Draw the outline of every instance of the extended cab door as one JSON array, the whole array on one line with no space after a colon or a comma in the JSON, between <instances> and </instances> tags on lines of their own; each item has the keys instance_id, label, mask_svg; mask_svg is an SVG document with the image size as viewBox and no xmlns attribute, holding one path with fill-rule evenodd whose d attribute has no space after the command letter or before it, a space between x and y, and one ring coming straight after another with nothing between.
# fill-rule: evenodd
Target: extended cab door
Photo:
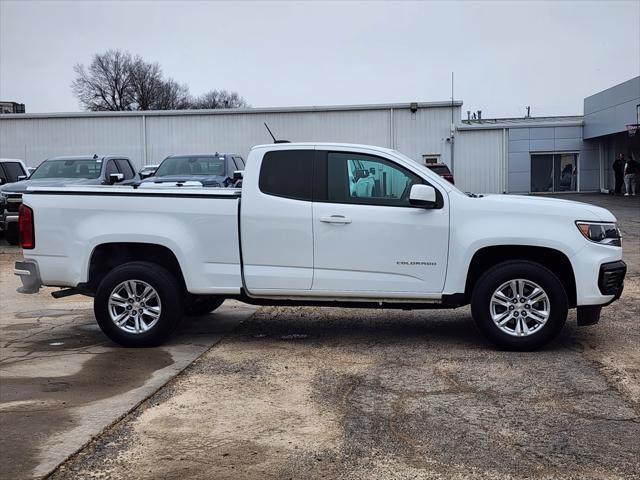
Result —
<instances>
[{"instance_id":1,"label":"extended cab door","mask_svg":"<svg viewBox=\"0 0 640 480\"><path fill-rule=\"evenodd\" d=\"M285 295L289 292L304 291L308 292L311 287L313 272L312 195L312 172L314 153L313 147L303 148L299 147L268 151L260 158L261 149L252 152L251 161L246 164L244 184L253 186L243 190L241 202L241 242L245 284L249 292L256 294Z\"/></svg>"},{"instance_id":2,"label":"extended cab door","mask_svg":"<svg viewBox=\"0 0 640 480\"><path fill-rule=\"evenodd\" d=\"M449 220L448 205L438 185L433 185L438 193L439 207L432 209L412 207L409 203L409 192L413 184L427 182L414 172L391 159L370 154L363 150L319 152L316 170L316 196L313 207L314 253L314 275L312 291L320 296L322 292L343 296L378 298L391 297L418 298L440 293L443 289L447 265ZM359 183L372 184L369 188L360 188Z\"/></svg>"}]
</instances>

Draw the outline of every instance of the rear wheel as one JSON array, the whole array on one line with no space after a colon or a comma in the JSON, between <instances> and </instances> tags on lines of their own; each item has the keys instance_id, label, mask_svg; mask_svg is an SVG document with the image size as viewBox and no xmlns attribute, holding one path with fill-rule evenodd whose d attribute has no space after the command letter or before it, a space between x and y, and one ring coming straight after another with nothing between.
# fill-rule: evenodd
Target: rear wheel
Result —
<instances>
[{"instance_id":1,"label":"rear wheel","mask_svg":"<svg viewBox=\"0 0 640 480\"><path fill-rule=\"evenodd\" d=\"M215 310L222 305L225 299L221 297L205 295L188 295L184 303L184 313L189 316L194 316L205 315Z\"/></svg>"},{"instance_id":2,"label":"rear wheel","mask_svg":"<svg viewBox=\"0 0 640 480\"><path fill-rule=\"evenodd\" d=\"M170 335L179 323L182 315L182 290L176 278L164 268L149 262L131 262L115 268L104 277L97 290L94 300L94 312L98 323L103 332L113 341L126 347L144 347L159 345Z\"/></svg>"},{"instance_id":3,"label":"rear wheel","mask_svg":"<svg viewBox=\"0 0 640 480\"><path fill-rule=\"evenodd\" d=\"M502 348L513 350L532 350L540 347L552 340L560 331L565 323L568 309L567 295L561 282L550 270L536 263L523 261L513 261L500 264L487 271L478 281L473 292L471 304L473 318L479 328L491 342Z\"/></svg>"}]
</instances>

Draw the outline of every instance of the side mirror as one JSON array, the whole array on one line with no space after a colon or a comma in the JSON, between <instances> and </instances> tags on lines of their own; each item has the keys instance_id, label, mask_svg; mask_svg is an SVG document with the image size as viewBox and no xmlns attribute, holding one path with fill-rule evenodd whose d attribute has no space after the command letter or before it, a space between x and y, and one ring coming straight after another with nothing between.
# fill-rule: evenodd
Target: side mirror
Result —
<instances>
[{"instance_id":1,"label":"side mirror","mask_svg":"<svg viewBox=\"0 0 640 480\"><path fill-rule=\"evenodd\" d=\"M124 174L122 173L113 173L109 175L108 179L108 183L111 185L120 182L124 180Z\"/></svg>"},{"instance_id":2,"label":"side mirror","mask_svg":"<svg viewBox=\"0 0 640 480\"><path fill-rule=\"evenodd\" d=\"M434 208L437 203L437 198L435 189L432 186L420 184L416 184L411 187L409 198L409 203L413 206L425 208Z\"/></svg>"},{"instance_id":3,"label":"side mirror","mask_svg":"<svg viewBox=\"0 0 640 480\"><path fill-rule=\"evenodd\" d=\"M0 185L4 185L6 183L6 179L2 177L0 177Z\"/></svg>"},{"instance_id":4,"label":"side mirror","mask_svg":"<svg viewBox=\"0 0 640 480\"><path fill-rule=\"evenodd\" d=\"M17 177L17 181L21 181L26 179L29 177L26 175L20 175Z\"/></svg>"},{"instance_id":5,"label":"side mirror","mask_svg":"<svg viewBox=\"0 0 640 480\"><path fill-rule=\"evenodd\" d=\"M237 182L239 180L243 179L244 173L244 171L242 170L237 170L233 172L233 180Z\"/></svg>"}]
</instances>

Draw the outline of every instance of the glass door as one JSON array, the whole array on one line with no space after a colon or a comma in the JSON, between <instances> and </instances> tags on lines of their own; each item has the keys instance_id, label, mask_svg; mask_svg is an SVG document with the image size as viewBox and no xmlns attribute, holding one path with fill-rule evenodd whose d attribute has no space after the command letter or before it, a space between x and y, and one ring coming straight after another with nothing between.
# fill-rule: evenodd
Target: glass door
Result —
<instances>
[{"instance_id":1,"label":"glass door","mask_svg":"<svg viewBox=\"0 0 640 480\"><path fill-rule=\"evenodd\" d=\"M569 154L560 154L554 155L554 191L577 191L577 154L571 153Z\"/></svg>"},{"instance_id":2,"label":"glass door","mask_svg":"<svg viewBox=\"0 0 640 480\"><path fill-rule=\"evenodd\" d=\"M548 192L560 192L577 191L578 153L563 153L561 154L541 154L531 155L531 193Z\"/></svg>"},{"instance_id":3,"label":"glass door","mask_svg":"<svg viewBox=\"0 0 640 480\"><path fill-rule=\"evenodd\" d=\"M553 192L553 183L554 177L553 173L554 165L554 155L550 154L542 154L538 155L531 155L531 192Z\"/></svg>"}]
</instances>

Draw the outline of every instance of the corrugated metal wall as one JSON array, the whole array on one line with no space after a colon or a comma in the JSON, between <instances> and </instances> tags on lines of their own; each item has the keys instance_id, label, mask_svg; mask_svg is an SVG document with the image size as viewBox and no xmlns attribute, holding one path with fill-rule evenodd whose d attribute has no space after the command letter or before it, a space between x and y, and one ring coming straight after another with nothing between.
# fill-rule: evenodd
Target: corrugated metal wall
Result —
<instances>
[{"instance_id":1,"label":"corrugated metal wall","mask_svg":"<svg viewBox=\"0 0 640 480\"><path fill-rule=\"evenodd\" d=\"M424 154L439 154L442 161L449 163L450 149L446 139L450 134L451 106L421 106L413 113L407 103L403 105L333 108L274 110L235 113L177 112L163 112L110 114L31 116L0 116L0 157L22 158L30 166L38 165L45 158L58 155L121 154L128 156L137 167L147 164L158 163L170 154L205 152L234 152L245 156L253 145L272 142L262 122L267 122L277 137L294 141L340 142L368 144L395 148L419 162ZM460 118L460 103L454 107L454 118Z\"/></svg>"},{"instance_id":2,"label":"corrugated metal wall","mask_svg":"<svg viewBox=\"0 0 640 480\"><path fill-rule=\"evenodd\" d=\"M487 129L473 131L467 130L457 132L456 136L454 158L454 177L456 186L464 191L479 193L502 193L504 189L504 174L505 176L503 129L497 129L493 130Z\"/></svg>"},{"instance_id":3,"label":"corrugated metal wall","mask_svg":"<svg viewBox=\"0 0 640 480\"><path fill-rule=\"evenodd\" d=\"M142 159L143 149L141 119L133 117L123 117L59 118L36 118L20 120L10 119L0 121L0 158L18 158L26 161L28 166L35 166L48 157L62 155L83 155L97 153L109 153L125 155L131 158Z\"/></svg>"}]
</instances>

